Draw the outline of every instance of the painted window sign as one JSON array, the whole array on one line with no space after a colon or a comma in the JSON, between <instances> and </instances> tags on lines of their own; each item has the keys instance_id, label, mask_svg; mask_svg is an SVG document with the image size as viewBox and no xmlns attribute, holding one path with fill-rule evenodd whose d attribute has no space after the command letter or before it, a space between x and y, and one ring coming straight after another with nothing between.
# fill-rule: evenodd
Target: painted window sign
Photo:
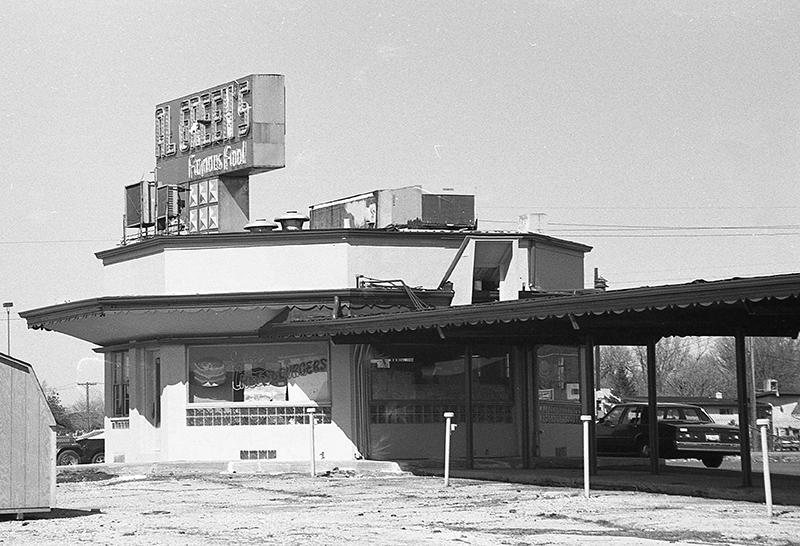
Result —
<instances>
[{"instance_id":1,"label":"painted window sign","mask_svg":"<svg viewBox=\"0 0 800 546\"><path fill-rule=\"evenodd\" d=\"M580 424L580 418L581 410L580 406L576 405L553 402L543 404L540 403L539 410L541 423L546 424Z\"/></svg>"},{"instance_id":2,"label":"painted window sign","mask_svg":"<svg viewBox=\"0 0 800 546\"><path fill-rule=\"evenodd\" d=\"M291 402L330 402L328 376L330 360L326 343L308 343L223 346L198 346L189 348L188 376L189 380L189 402L195 403L218 402L246 402L250 403Z\"/></svg>"},{"instance_id":3,"label":"painted window sign","mask_svg":"<svg viewBox=\"0 0 800 546\"><path fill-rule=\"evenodd\" d=\"M229 174L254 174L285 166L284 151L284 94L283 75L254 74L184 97L158 105L155 111L155 149L159 182L165 184L178 184L207 177Z\"/></svg>"}]
</instances>

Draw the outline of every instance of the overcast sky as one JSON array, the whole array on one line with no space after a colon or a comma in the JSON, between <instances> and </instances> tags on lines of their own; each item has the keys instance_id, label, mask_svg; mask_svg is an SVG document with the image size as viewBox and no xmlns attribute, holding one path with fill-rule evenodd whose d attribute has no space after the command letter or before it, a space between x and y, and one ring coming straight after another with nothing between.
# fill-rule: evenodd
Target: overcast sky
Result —
<instances>
[{"instance_id":1,"label":"overcast sky","mask_svg":"<svg viewBox=\"0 0 800 546\"><path fill-rule=\"evenodd\" d=\"M117 246L122 234L123 187L147 176L154 166L154 105L252 73L280 73L286 76L286 168L251 179L251 217L275 218L283 212L371 190L418 184L435 193L445 188L474 194L481 228L512 230L520 214L541 213L544 233L594 246L586 261L586 286L597 267L612 289L799 271L800 223L800 3L794 1L492 1L316 2L293 0L238 2L47 2L34 0L4 7L0 22L0 140L0 280L0 299L11 302L11 354L33 364L41 380L73 398L75 382L103 376L78 376L76 368L91 370L92 346L55 333L29 331L16 312L101 295L101 265L93 253ZM6 352L5 327L0 350Z\"/></svg>"}]
</instances>

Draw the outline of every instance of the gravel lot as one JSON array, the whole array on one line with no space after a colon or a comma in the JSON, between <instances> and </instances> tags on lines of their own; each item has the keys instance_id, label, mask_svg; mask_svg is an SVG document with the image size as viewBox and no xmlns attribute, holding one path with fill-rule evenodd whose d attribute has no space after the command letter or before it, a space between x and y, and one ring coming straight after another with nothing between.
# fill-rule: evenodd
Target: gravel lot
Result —
<instances>
[{"instance_id":1,"label":"gravel lot","mask_svg":"<svg viewBox=\"0 0 800 546\"><path fill-rule=\"evenodd\" d=\"M775 516L770 520L761 504L642 493L598 491L586 500L582 490L454 479L446 489L441 478L385 474L357 474L351 471L332 471L315 477L295 474L274 475L179 471L117 476L108 467L60 474L56 497L57 508L49 514L30 515L20 522L12 516L0 520L0 545L57 545L78 544L133 545L187 545L276 544L285 545L370 544L393 545L423 544L518 545L535 544L726 544L773 545L800 544L800 507L775 506Z\"/></svg>"}]
</instances>

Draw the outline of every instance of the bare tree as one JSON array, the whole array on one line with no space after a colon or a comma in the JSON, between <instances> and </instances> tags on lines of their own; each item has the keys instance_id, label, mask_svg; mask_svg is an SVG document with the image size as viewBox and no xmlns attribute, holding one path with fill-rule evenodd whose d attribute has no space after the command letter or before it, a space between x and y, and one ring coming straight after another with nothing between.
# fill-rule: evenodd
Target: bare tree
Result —
<instances>
[{"instance_id":1,"label":"bare tree","mask_svg":"<svg viewBox=\"0 0 800 546\"><path fill-rule=\"evenodd\" d=\"M604 346L600 348L599 367L599 385L605 388L609 388L615 395L622 398L638 395L637 385L641 382L637 376L638 368L636 361L630 347L622 346Z\"/></svg>"},{"instance_id":2,"label":"bare tree","mask_svg":"<svg viewBox=\"0 0 800 546\"><path fill-rule=\"evenodd\" d=\"M764 388L766 380L771 379L777 380L779 391L790 392L800 392L800 344L797 340L786 338L748 338L746 346L746 352L754 365L755 387L758 391ZM725 369L729 376L735 378L736 363L734 342L733 338L718 338L715 343L714 350L714 356L721 368Z\"/></svg>"},{"instance_id":3,"label":"bare tree","mask_svg":"<svg viewBox=\"0 0 800 546\"><path fill-rule=\"evenodd\" d=\"M67 410L63 405L58 391L50 387L43 381L42 386L49 407L57 424L69 430L74 430L71 422L67 414Z\"/></svg>"},{"instance_id":4,"label":"bare tree","mask_svg":"<svg viewBox=\"0 0 800 546\"><path fill-rule=\"evenodd\" d=\"M659 341L656 346L656 384L657 394L661 396L712 397L721 392L726 395L735 395L735 382L728 370L716 357L714 341L709 338L691 338L669 337ZM619 397L647 395L647 364L646 347L641 346L629 347L602 347L600 352L599 381L602 386L609 388Z\"/></svg>"},{"instance_id":5,"label":"bare tree","mask_svg":"<svg viewBox=\"0 0 800 546\"><path fill-rule=\"evenodd\" d=\"M660 340L656 346L656 384L657 394L662 396L713 397L718 392L725 394L735 391L735 383L731 382L728 372L716 359L713 350L714 345L712 338L696 338L668 337ZM637 347L635 351L642 369L642 376L646 378L647 361L645 347Z\"/></svg>"}]
</instances>

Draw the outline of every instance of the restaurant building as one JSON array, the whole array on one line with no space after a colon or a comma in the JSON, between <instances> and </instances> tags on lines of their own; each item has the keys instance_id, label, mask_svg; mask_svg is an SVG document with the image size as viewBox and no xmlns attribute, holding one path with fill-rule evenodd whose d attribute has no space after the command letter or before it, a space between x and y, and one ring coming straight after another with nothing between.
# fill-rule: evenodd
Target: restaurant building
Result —
<instances>
[{"instance_id":1,"label":"restaurant building","mask_svg":"<svg viewBox=\"0 0 800 546\"><path fill-rule=\"evenodd\" d=\"M333 343L328 335L278 338L271 335L274 325L389 315L568 294L594 293L583 288L585 246L530 231L496 232L478 230L473 195L429 194L418 186L378 190L308 207L309 215L292 211L270 220L249 218L249 175L284 167L284 77L256 74L156 106L156 179L126 186L125 236L119 246L96 253L103 266L103 291L96 297L20 313L31 328L48 329L91 342L105 355L106 459L110 462L264 459L308 460L309 408L316 417L316 458L420 459L441 457L443 412L454 410L459 427L453 436L453 455L472 463L483 460L522 461L534 456L570 457L581 453L580 404L590 396L584 379L586 352L580 343L531 345L524 337L450 336L434 328L419 339Z\"/></svg>"}]
</instances>

